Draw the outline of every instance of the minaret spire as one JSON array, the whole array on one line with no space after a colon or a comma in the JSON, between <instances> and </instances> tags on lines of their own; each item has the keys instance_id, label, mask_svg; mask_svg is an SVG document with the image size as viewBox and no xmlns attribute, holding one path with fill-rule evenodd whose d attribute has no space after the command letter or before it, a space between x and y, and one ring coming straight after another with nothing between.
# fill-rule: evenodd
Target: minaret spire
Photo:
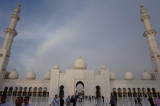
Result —
<instances>
[{"instance_id":1,"label":"minaret spire","mask_svg":"<svg viewBox=\"0 0 160 106\"><path fill-rule=\"evenodd\" d=\"M14 12L11 16L11 21L9 27L4 30L5 34L5 39L3 44L2 49L6 49L10 51L10 50L12 43L13 38L17 35L17 33L15 29L18 21L20 20L19 14L20 12L20 5L22 4L18 3L17 6L18 7L14 9Z\"/></svg>"},{"instance_id":2,"label":"minaret spire","mask_svg":"<svg viewBox=\"0 0 160 106\"><path fill-rule=\"evenodd\" d=\"M154 72L156 73L158 72L160 76L160 51L159 51L157 43L155 38L156 32L154 29L153 30L150 24L150 17L147 13L147 11L144 7L144 6L140 0L140 4L141 12L140 10L141 17L141 21L142 21L144 25L145 31L143 34L143 36L147 39L149 46L150 52L150 56Z\"/></svg>"},{"instance_id":3,"label":"minaret spire","mask_svg":"<svg viewBox=\"0 0 160 106\"><path fill-rule=\"evenodd\" d=\"M1 76L0 81L2 77L3 80L4 76L1 74L5 74L6 72L9 61L10 56L11 54L10 52L13 40L16 35L17 35L16 28L17 23L20 19L19 15L20 11L20 7L21 5L22 4L18 3L16 8L14 10L13 14L11 16L11 21L9 27L4 30L5 34L5 36L3 44L1 49L0 50L0 78Z\"/></svg>"}]
</instances>

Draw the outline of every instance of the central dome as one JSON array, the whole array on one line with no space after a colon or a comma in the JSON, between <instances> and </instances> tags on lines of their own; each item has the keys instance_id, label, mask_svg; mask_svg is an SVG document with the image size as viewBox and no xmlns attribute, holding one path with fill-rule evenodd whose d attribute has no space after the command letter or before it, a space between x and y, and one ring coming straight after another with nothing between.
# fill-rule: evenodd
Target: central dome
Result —
<instances>
[{"instance_id":1,"label":"central dome","mask_svg":"<svg viewBox=\"0 0 160 106\"><path fill-rule=\"evenodd\" d=\"M87 65L83 58L81 57L79 57L74 63L74 69L87 69Z\"/></svg>"}]
</instances>

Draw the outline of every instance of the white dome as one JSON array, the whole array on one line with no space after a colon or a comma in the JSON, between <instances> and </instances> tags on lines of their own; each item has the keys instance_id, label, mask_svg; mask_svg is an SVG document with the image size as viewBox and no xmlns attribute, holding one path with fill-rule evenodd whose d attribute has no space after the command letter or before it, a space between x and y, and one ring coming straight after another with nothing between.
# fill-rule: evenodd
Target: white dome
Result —
<instances>
[{"instance_id":1,"label":"white dome","mask_svg":"<svg viewBox=\"0 0 160 106\"><path fill-rule=\"evenodd\" d=\"M59 69L59 65L54 65L54 69Z\"/></svg>"},{"instance_id":2,"label":"white dome","mask_svg":"<svg viewBox=\"0 0 160 106\"><path fill-rule=\"evenodd\" d=\"M142 79L145 80L150 80L151 78L151 77L150 73L149 73L145 71L142 73Z\"/></svg>"},{"instance_id":3,"label":"white dome","mask_svg":"<svg viewBox=\"0 0 160 106\"><path fill-rule=\"evenodd\" d=\"M74 69L87 69L87 67L86 63L82 57L78 58L74 63Z\"/></svg>"},{"instance_id":4,"label":"white dome","mask_svg":"<svg viewBox=\"0 0 160 106\"><path fill-rule=\"evenodd\" d=\"M15 70L11 72L10 71L8 78L11 79L18 79L19 75L17 71Z\"/></svg>"},{"instance_id":5,"label":"white dome","mask_svg":"<svg viewBox=\"0 0 160 106\"><path fill-rule=\"evenodd\" d=\"M49 69L49 71L45 73L44 78L44 80L50 80L51 76L51 71Z\"/></svg>"},{"instance_id":6,"label":"white dome","mask_svg":"<svg viewBox=\"0 0 160 106\"><path fill-rule=\"evenodd\" d=\"M101 70L106 70L107 69L105 65L102 65L101 68Z\"/></svg>"},{"instance_id":7,"label":"white dome","mask_svg":"<svg viewBox=\"0 0 160 106\"><path fill-rule=\"evenodd\" d=\"M29 80L35 80L36 78L36 74L33 70L29 72L28 72L26 76L26 79Z\"/></svg>"},{"instance_id":8,"label":"white dome","mask_svg":"<svg viewBox=\"0 0 160 106\"><path fill-rule=\"evenodd\" d=\"M126 73L125 71L125 79L128 80L133 80L133 74L132 73L127 71Z\"/></svg>"},{"instance_id":9,"label":"white dome","mask_svg":"<svg viewBox=\"0 0 160 106\"><path fill-rule=\"evenodd\" d=\"M116 78L115 73L111 71L109 72L110 80L115 80Z\"/></svg>"}]
</instances>

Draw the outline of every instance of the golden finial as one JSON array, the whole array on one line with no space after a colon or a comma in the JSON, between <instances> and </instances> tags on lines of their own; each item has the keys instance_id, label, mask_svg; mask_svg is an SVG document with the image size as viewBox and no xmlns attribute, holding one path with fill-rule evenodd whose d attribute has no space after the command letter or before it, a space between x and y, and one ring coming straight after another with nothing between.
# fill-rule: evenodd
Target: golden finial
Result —
<instances>
[{"instance_id":1,"label":"golden finial","mask_svg":"<svg viewBox=\"0 0 160 106\"><path fill-rule=\"evenodd\" d=\"M19 7L22 5L19 3L16 5Z\"/></svg>"},{"instance_id":2,"label":"golden finial","mask_svg":"<svg viewBox=\"0 0 160 106\"><path fill-rule=\"evenodd\" d=\"M19 3L17 5L19 8L21 5L22 0L19 0Z\"/></svg>"},{"instance_id":3,"label":"golden finial","mask_svg":"<svg viewBox=\"0 0 160 106\"><path fill-rule=\"evenodd\" d=\"M140 7L141 8L145 7L144 6L141 2Z\"/></svg>"},{"instance_id":4,"label":"golden finial","mask_svg":"<svg viewBox=\"0 0 160 106\"><path fill-rule=\"evenodd\" d=\"M142 0L138 0L140 1L140 8L143 8L145 6L142 4Z\"/></svg>"}]
</instances>

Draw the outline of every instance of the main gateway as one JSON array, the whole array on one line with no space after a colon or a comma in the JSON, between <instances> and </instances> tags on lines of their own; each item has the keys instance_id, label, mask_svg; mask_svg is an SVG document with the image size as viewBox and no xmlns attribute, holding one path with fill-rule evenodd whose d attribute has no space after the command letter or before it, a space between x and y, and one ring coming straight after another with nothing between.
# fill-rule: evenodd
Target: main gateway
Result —
<instances>
[{"instance_id":1,"label":"main gateway","mask_svg":"<svg viewBox=\"0 0 160 106\"><path fill-rule=\"evenodd\" d=\"M36 80L36 73L33 71L28 72L25 80L18 79L19 73L15 70L11 72L7 72L7 67L11 53L10 51L11 49L13 39L17 35L16 28L17 23L20 19L19 15L20 11L20 4L18 4L14 11L13 15L11 17L11 22L8 28L4 29L5 34L5 38L1 49L0 50L0 95L4 94L8 94L8 101L12 104L16 96L30 96L32 104L36 106L44 106L50 104L51 100L53 99L55 94L57 94L62 97L67 98L68 95L82 95L86 98L90 96L98 98L104 97L104 104L109 103L110 96L112 94L118 98L118 105L121 106L125 105L126 106L132 106L135 97L142 97L142 102L145 106L148 104L147 99L148 95L156 99L160 94L160 52L157 44L155 39L156 31L151 28L150 23L150 17L147 12L143 5L141 3L141 20L143 23L145 28L145 32L143 33L144 37L148 40L149 47L151 52L150 56L153 67L153 72L149 73L145 71L142 74L142 80L134 80L133 76L131 72L126 72L124 80L116 80L115 74L104 66L101 67L100 71L96 72L93 70L87 69L87 65L85 61L82 57L78 58L74 63L73 69L69 69L64 72L61 71L58 65L56 65L49 71L44 75L44 80ZM81 90L77 89L80 84L81 86Z\"/></svg>"}]
</instances>

